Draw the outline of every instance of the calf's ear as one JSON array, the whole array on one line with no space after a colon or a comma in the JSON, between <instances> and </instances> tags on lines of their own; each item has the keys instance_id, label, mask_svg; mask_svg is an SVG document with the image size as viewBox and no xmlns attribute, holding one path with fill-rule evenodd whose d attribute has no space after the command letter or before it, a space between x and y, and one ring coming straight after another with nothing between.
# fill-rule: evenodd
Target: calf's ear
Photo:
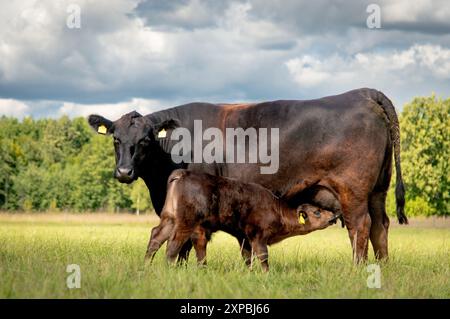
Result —
<instances>
[{"instance_id":1,"label":"calf's ear","mask_svg":"<svg viewBox=\"0 0 450 319\"><path fill-rule=\"evenodd\" d=\"M108 135L112 133L111 131L113 124L113 122L99 115L91 115L88 117L88 121L91 127L99 134L104 135Z\"/></svg>"},{"instance_id":2,"label":"calf's ear","mask_svg":"<svg viewBox=\"0 0 450 319\"><path fill-rule=\"evenodd\" d=\"M180 126L180 122L178 120L174 119L170 119L154 125L154 132L157 138L165 138L166 136L166 131L171 130L173 130Z\"/></svg>"}]
</instances>

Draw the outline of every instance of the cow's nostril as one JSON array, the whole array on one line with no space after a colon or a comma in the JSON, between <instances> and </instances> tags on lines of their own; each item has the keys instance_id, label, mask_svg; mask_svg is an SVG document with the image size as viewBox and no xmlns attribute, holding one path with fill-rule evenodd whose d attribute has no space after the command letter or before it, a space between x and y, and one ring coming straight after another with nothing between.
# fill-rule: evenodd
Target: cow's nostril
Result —
<instances>
[{"instance_id":1,"label":"cow's nostril","mask_svg":"<svg viewBox=\"0 0 450 319\"><path fill-rule=\"evenodd\" d=\"M134 169L123 168L119 168L118 171L119 175L124 176L132 176L134 171L132 170Z\"/></svg>"}]
</instances>

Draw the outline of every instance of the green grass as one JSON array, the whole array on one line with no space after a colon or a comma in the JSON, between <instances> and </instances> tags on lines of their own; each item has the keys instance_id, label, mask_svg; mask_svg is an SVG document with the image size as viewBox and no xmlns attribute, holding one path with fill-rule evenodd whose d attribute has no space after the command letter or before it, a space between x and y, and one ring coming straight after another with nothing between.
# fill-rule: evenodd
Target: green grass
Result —
<instances>
[{"instance_id":1,"label":"green grass","mask_svg":"<svg viewBox=\"0 0 450 319\"><path fill-rule=\"evenodd\" d=\"M366 283L368 275L365 266L352 265L350 246L346 231L337 226L305 236L292 238L270 248L270 274L263 274L259 266L251 272L243 265L236 240L223 233L216 234L208 247L208 268L196 268L193 254L187 267L167 267L164 258L165 246L158 254L152 266L144 267L143 258L150 231L156 220L152 218L142 218L106 216L79 215L75 218L36 216L17 217L3 214L0 219L0 298L450 298L450 221L442 219L434 222L422 221L407 227L392 227L390 235L390 261L381 265L382 275L382 289L368 289ZM81 289L69 290L66 286L66 267L70 264L80 264L82 274ZM375 262L372 254L368 263Z\"/></svg>"}]
</instances>

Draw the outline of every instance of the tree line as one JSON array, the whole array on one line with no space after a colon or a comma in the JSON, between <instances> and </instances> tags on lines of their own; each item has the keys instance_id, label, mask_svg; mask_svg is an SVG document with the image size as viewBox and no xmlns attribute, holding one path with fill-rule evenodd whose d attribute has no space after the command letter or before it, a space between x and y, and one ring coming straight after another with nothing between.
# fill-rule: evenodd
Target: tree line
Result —
<instances>
[{"instance_id":1,"label":"tree line","mask_svg":"<svg viewBox=\"0 0 450 319\"><path fill-rule=\"evenodd\" d=\"M59 119L38 119L26 118L21 121L14 118L1 117L0 122L0 206L2 210L15 211L19 210L24 211L129 211L139 210L144 211L151 208L149 196L146 186L140 181L130 186L118 183L112 178L115 165L112 141L108 138L94 134L84 118L76 118L72 120L67 117L63 117Z\"/></svg>"},{"instance_id":2,"label":"tree line","mask_svg":"<svg viewBox=\"0 0 450 319\"><path fill-rule=\"evenodd\" d=\"M84 118L34 119L27 117L22 120L2 116L0 120L0 209L7 211L76 211L143 212L152 210L151 204L147 188L141 180L131 185L119 184L112 176L115 167L114 152L111 139L94 133ZM400 115L403 175L407 191L406 196L407 202L406 211L409 216L422 215L450 215L450 177L449 162L450 130L450 99L444 100L433 96L427 97L420 97L405 105ZM395 213L395 202L393 192L395 178L393 179L387 205L389 214Z\"/></svg>"}]
</instances>

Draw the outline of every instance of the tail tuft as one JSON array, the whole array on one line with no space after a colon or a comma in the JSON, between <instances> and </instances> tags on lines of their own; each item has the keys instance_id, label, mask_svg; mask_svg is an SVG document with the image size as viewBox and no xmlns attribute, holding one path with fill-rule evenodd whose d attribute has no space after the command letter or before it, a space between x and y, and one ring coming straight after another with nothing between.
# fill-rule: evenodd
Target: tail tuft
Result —
<instances>
[{"instance_id":1,"label":"tail tuft","mask_svg":"<svg viewBox=\"0 0 450 319\"><path fill-rule=\"evenodd\" d=\"M409 224L408 219L404 211L405 203L405 191L404 186L402 181L398 182L398 179L397 181L396 188L395 192L397 205L396 213L397 211L397 217L400 224Z\"/></svg>"}]
</instances>

